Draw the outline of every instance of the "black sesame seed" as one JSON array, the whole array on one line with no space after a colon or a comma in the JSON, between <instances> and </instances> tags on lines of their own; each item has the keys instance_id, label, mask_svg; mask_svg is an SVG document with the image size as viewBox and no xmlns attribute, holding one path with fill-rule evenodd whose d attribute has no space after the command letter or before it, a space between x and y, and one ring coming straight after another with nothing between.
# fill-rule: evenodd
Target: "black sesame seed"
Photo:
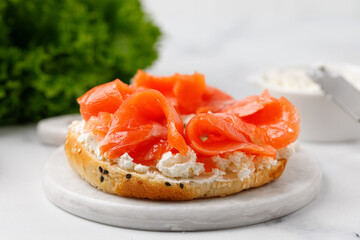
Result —
<instances>
[{"instance_id":1,"label":"black sesame seed","mask_svg":"<svg viewBox=\"0 0 360 240\"><path fill-rule=\"evenodd\" d=\"M131 178L131 174L127 174L126 177L126 178L130 179Z\"/></svg>"},{"instance_id":2,"label":"black sesame seed","mask_svg":"<svg viewBox=\"0 0 360 240\"><path fill-rule=\"evenodd\" d=\"M104 181L104 177L102 176L101 175L100 181L103 182Z\"/></svg>"},{"instance_id":3,"label":"black sesame seed","mask_svg":"<svg viewBox=\"0 0 360 240\"><path fill-rule=\"evenodd\" d=\"M184 186L181 182L180 184L180 188L183 189Z\"/></svg>"},{"instance_id":4,"label":"black sesame seed","mask_svg":"<svg viewBox=\"0 0 360 240\"><path fill-rule=\"evenodd\" d=\"M102 173L107 174L109 173L108 170L103 170L105 171Z\"/></svg>"},{"instance_id":5,"label":"black sesame seed","mask_svg":"<svg viewBox=\"0 0 360 240\"><path fill-rule=\"evenodd\" d=\"M171 186L171 185L169 182L165 182L166 187L167 186Z\"/></svg>"},{"instance_id":6,"label":"black sesame seed","mask_svg":"<svg viewBox=\"0 0 360 240\"><path fill-rule=\"evenodd\" d=\"M99 170L102 174L103 170L103 169L100 165L99 167Z\"/></svg>"}]
</instances>

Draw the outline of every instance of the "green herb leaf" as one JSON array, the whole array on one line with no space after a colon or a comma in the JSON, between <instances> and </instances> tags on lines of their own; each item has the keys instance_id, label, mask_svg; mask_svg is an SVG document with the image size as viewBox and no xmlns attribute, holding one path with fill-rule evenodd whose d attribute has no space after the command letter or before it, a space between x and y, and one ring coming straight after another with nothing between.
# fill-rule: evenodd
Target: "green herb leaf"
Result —
<instances>
[{"instance_id":1,"label":"green herb leaf","mask_svg":"<svg viewBox=\"0 0 360 240\"><path fill-rule=\"evenodd\" d=\"M13 0L0 1L0 125L14 123L21 123L38 120L42 118L67 113L78 112L78 106L75 99L92 87L119 78L127 84L137 69L147 68L157 57L156 44L161 32L144 13L138 0L33 0L29 1Z\"/></svg>"}]
</instances>

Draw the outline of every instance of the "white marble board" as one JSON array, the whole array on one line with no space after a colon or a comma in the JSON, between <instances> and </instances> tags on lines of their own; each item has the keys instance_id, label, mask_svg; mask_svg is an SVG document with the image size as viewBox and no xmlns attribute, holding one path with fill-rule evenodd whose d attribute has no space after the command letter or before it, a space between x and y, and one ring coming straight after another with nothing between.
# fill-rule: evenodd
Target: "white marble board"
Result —
<instances>
[{"instance_id":1,"label":"white marble board","mask_svg":"<svg viewBox=\"0 0 360 240\"><path fill-rule=\"evenodd\" d=\"M243 226L262 222L277 218L291 213L300 209L314 199L320 187L322 175L320 165L312 156L303 151L298 152L290 159L282 176L277 180L262 187L245 191L228 197L175 202L131 199L105 193L93 187L78 176L70 167L67 162L63 147L60 147L50 158L45 166L43 183L45 192L49 200L59 207L75 215L97 222L127 228L164 231L191 231L230 228Z\"/></svg>"},{"instance_id":2,"label":"white marble board","mask_svg":"<svg viewBox=\"0 0 360 240\"><path fill-rule=\"evenodd\" d=\"M82 118L80 114L69 114L67 115L63 115L44 119L40 121L37 125L37 133L42 142L46 143L47 144L58 146L62 145L65 141L66 135L67 135L68 127L71 122L75 120L81 120Z\"/></svg>"}]
</instances>

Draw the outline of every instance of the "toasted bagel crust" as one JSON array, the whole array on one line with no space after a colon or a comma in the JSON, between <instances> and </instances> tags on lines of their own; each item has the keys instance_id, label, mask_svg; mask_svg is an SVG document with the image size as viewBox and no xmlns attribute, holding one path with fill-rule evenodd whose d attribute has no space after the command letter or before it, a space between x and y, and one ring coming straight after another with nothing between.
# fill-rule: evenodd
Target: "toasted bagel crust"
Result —
<instances>
[{"instance_id":1,"label":"toasted bagel crust","mask_svg":"<svg viewBox=\"0 0 360 240\"><path fill-rule=\"evenodd\" d=\"M115 194L126 197L153 199L156 200L189 200L199 198L206 198L230 195L241 191L247 189L261 186L280 177L284 170L286 165L287 159L282 159L278 160L277 164L269 168L258 169L249 176L241 181L236 174L226 175L221 179L209 179L193 181L187 179L182 182L181 179L174 180L166 178L156 177L150 174L142 174L132 171L128 171L120 168L119 166L103 160L99 160L96 155L87 149L83 144L77 141L79 134L69 129L65 144L65 150L68 161L73 170L79 174L84 179L92 185L108 193ZM102 172L100 171L101 166Z\"/></svg>"}]
</instances>

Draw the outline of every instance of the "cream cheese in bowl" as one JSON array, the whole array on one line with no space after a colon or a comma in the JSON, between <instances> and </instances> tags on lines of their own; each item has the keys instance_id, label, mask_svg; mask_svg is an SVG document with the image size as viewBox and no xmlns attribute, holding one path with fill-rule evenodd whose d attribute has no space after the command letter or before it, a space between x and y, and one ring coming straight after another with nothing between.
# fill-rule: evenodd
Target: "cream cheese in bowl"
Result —
<instances>
[{"instance_id":1,"label":"cream cheese in bowl","mask_svg":"<svg viewBox=\"0 0 360 240\"><path fill-rule=\"evenodd\" d=\"M321 93L321 89L320 86L310 79L302 68L289 68L287 69L277 69L269 70L263 73L263 80L265 84L273 85L273 87L278 88L289 91L301 92L316 93Z\"/></svg>"},{"instance_id":2,"label":"cream cheese in bowl","mask_svg":"<svg viewBox=\"0 0 360 240\"><path fill-rule=\"evenodd\" d=\"M322 91L319 85L306 75L306 70L302 67L288 67L290 68L276 69L269 70L263 73L263 80L265 84L273 85L275 87L283 89L283 90L318 94L322 94ZM352 65L334 65L336 66L331 66L331 70L341 74L347 81L360 91L360 67L356 67Z\"/></svg>"},{"instance_id":3,"label":"cream cheese in bowl","mask_svg":"<svg viewBox=\"0 0 360 240\"><path fill-rule=\"evenodd\" d=\"M268 89L273 96L278 97L284 96L296 106L300 114L301 120L301 130L300 139L311 141L342 141L347 140L360 139L360 124L356 122L352 119L336 105L328 99L325 96L319 85L309 78L306 73L309 66L301 66L277 68L268 70L250 77L250 81L255 83L263 89ZM331 70L341 74L351 84L360 91L360 66L348 64L339 64L321 63Z\"/></svg>"}]
</instances>

